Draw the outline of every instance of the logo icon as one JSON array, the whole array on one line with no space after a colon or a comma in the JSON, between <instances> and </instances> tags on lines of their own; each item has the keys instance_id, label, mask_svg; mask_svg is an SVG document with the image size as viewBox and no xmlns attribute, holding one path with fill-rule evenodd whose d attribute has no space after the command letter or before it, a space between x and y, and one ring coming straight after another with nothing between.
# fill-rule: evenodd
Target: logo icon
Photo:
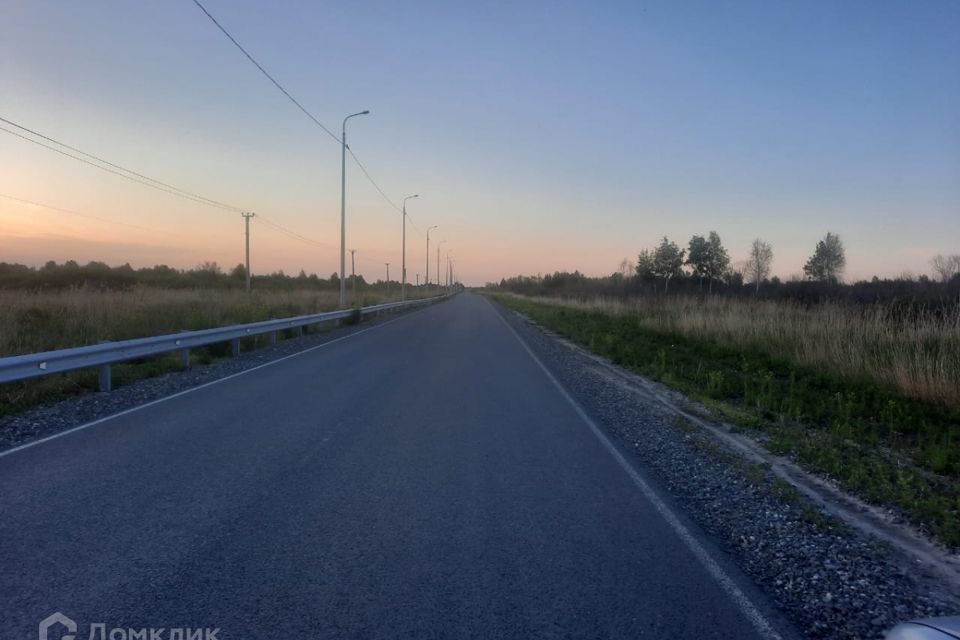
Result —
<instances>
[{"instance_id":1,"label":"logo icon","mask_svg":"<svg viewBox=\"0 0 960 640\"><path fill-rule=\"evenodd\" d=\"M55 625L61 625L65 627L67 632L59 637L62 640L75 640L75 636L77 629L77 623L60 612L56 612L39 623L39 640L48 640L48 631Z\"/></svg>"}]
</instances>

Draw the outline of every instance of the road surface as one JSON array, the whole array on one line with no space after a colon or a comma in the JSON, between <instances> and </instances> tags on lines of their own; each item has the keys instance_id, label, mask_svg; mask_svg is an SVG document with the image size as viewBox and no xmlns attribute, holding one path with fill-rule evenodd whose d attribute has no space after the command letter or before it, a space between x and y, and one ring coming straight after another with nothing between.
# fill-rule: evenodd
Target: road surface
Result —
<instances>
[{"instance_id":1,"label":"road surface","mask_svg":"<svg viewBox=\"0 0 960 640\"><path fill-rule=\"evenodd\" d=\"M91 623L124 630L216 628L219 640L246 638L746 638L790 636L763 596L670 505L560 389L489 301L468 293L313 350L0 457L0 640L37 637L39 621L58 611L78 623L77 639L86 640Z\"/></svg>"}]
</instances>

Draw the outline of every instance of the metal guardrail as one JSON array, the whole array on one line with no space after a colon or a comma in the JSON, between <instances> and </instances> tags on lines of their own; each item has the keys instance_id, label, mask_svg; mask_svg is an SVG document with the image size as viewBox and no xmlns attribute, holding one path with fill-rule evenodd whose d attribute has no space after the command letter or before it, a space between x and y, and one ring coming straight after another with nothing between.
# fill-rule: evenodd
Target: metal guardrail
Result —
<instances>
[{"instance_id":1,"label":"metal guardrail","mask_svg":"<svg viewBox=\"0 0 960 640\"><path fill-rule=\"evenodd\" d=\"M112 389L110 364L171 352L180 352L183 365L188 368L190 348L231 341L233 356L239 355L241 338L270 334L271 344L275 344L278 331L290 329L302 331L304 327L347 319L354 316L358 309L342 310L200 330L143 338L105 342L94 345L0 358L0 383L12 382L84 368L99 367L99 383L101 392ZM433 303L448 298L444 295L423 299L383 304L360 308L361 319L366 316Z\"/></svg>"}]
</instances>

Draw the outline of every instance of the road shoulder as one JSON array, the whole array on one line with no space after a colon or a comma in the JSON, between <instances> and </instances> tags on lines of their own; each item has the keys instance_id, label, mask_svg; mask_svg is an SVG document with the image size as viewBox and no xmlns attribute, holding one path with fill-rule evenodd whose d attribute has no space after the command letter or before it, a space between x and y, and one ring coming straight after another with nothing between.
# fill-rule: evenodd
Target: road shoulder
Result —
<instances>
[{"instance_id":1,"label":"road shoulder","mask_svg":"<svg viewBox=\"0 0 960 640\"><path fill-rule=\"evenodd\" d=\"M848 526L824 513L803 496L776 481L769 468L750 462L705 430L654 399L614 383L590 355L569 347L518 315L493 302L497 311L521 336L565 388L622 450L630 450L632 459L665 488L686 514L714 539L797 626L806 637L878 637L883 630L904 619L956 613L956 589L928 576L914 577L903 556L878 539Z\"/></svg>"}]
</instances>

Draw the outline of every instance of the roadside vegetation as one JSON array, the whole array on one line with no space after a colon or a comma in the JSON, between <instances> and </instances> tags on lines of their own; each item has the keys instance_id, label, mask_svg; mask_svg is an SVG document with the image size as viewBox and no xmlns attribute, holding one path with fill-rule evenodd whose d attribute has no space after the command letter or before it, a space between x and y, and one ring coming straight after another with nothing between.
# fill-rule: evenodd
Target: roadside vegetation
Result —
<instances>
[{"instance_id":1,"label":"roadside vegetation","mask_svg":"<svg viewBox=\"0 0 960 640\"><path fill-rule=\"evenodd\" d=\"M830 478L875 504L895 506L920 528L952 546L960 546L960 409L956 392L960 374L960 321L933 318L910 330L898 344L896 337L903 327L883 325L880 310L844 310L838 306L804 311L779 303L730 303L664 298L619 303L561 300L494 294L493 298L611 361L666 384L703 403L726 422L757 431L770 451L791 455L812 470ZM868 357L843 359L857 348L844 343L843 336L831 337L836 320ZM899 387L882 368L885 361L903 368L906 388Z\"/></svg>"},{"instance_id":2,"label":"roadside vegetation","mask_svg":"<svg viewBox=\"0 0 960 640\"><path fill-rule=\"evenodd\" d=\"M127 266L112 268L97 262L86 266L49 264L37 270L19 265L0 264L0 357L94 344L107 340L122 340L335 310L339 300L339 279L277 274L255 277L251 294L245 293L245 272L222 273L212 262L186 272L165 267L135 270ZM0 416L75 394L97 389L97 371L83 370L0 386ZM179 359L172 354L114 365L115 386L182 368ZM365 306L399 299L400 286L398 282L368 284L358 277L356 298L348 278L348 299L353 306ZM193 349L192 362L200 364L230 356L228 343ZM242 345L246 350L267 343L267 336L246 339ZM425 288L408 286L409 299L428 296Z\"/></svg>"},{"instance_id":3,"label":"roadside vegetation","mask_svg":"<svg viewBox=\"0 0 960 640\"><path fill-rule=\"evenodd\" d=\"M846 263L841 238L827 233L803 268L804 275L785 282L769 275L774 248L760 239L753 241L749 258L734 268L715 232L706 237L694 236L685 250L666 238L654 249L641 251L635 262L624 259L612 275L593 279L576 272L511 278L488 284L487 292L498 301L580 345L638 373L671 386L704 405L715 416L737 427L750 429L773 452L790 455L807 467L875 504L893 507L919 528L954 548L960 547L960 256L938 256L931 260L934 275L844 284L840 278Z\"/></svg>"}]
</instances>

